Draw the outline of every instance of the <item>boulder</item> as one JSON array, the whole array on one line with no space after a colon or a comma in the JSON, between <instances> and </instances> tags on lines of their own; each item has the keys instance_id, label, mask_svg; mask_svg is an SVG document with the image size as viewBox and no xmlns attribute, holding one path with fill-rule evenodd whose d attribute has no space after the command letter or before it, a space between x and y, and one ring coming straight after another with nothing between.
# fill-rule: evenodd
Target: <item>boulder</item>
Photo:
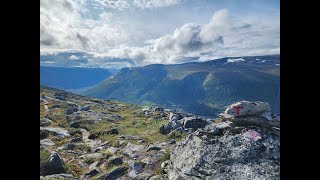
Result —
<instances>
[{"instance_id":1,"label":"boulder","mask_svg":"<svg viewBox=\"0 0 320 180\"><path fill-rule=\"evenodd\" d=\"M131 160L129 161L128 162L128 171L129 171L128 173L129 177L134 178L138 175L137 174L141 173L143 168L143 165L139 162Z\"/></svg>"},{"instance_id":2,"label":"boulder","mask_svg":"<svg viewBox=\"0 0 320 180\"><path fill-rule=\"evenodd\" d=\"M164 109L161 107L157 107L153 109L155 110L153 111L158 112L164 112Z\"/></svg>"},{"instance_id":3,"label":"boulder","mask_svg":"<svg viewBox=\"0 0 320 180\"><path fill-rule=\"evenodd\" d=\"M122 162L122 158L114 156L110 158L109 158L107 162L108 165L113 165L117 166L118 165L122 165L123 161Z\"/></svg>"},{"instance_id":4,"label":"boulder","mask_svg":"<svg viewBox=\"0 0 320 180\"><path fill-rule=\"evenodd\" d=\"M96 161L89 166L89 170L95 170L93 169L97 168L98 164L99 164L99 161Z\"/></svg>"},{"instance_id":5,"label":"boulder","mask_svg":"<svg viewBox=\"0 0 320 180\"><path fill-rule=\"evenodd\" d=\"M181 119L181 116L177 114L175 114L171 112L170 111L169 117L169 121L176 121Z\"/></svg>"},{"instance_id":6,"label":"boulder","mask_svg":"<svg viewBox=\"0 0 320 180\"><path fill-rule=\"evenodd\" d=\"M254 102L246 101L241 101L230 105L225 111L222 115L223 116L228 118L231 117L250 116L254 115L258 115L264 112L268 112L272 110L271 109L269 103L265 102L258 101Z\"/></svg>"},{"instance_id":7,"label":"boulder","mask_svg":"<svg viewBox=\"0 0 320 180\"><path fill-rule=\"evenodd\" d=\"M40 134L45 132L49 132L51 133L55 136L62 137L70 137L70 135L67 130L63 129L64 128L52 127L40 127Z\"/></svg>"},{"instance_id":8,"label":"boulder","mask_svg":"<svg viewBox=\"0 0 320 180\"><path fill-rule=\"evenodd\" d=\"M65 149L68 150L73 150L75 147L74 143L68 143L65 145Z\"/></svg>"},{"instance_id":9,"label":"boulder","mask_svg":"<svg viewBox=\"0 0 320 180\"><path fill-rule=\"evenodd\" d=\"M178 142L172 151L170 157L171 165L167 170L169 179L280 179L280 134L276 132L281 130L272 129L256 126L237 126L233 124L232 126L225 128L221 136L211 136L210 132L199 130L187 136L185 140Z\"/></svg>"},{"instance_id":10,"label":"boulder","mask_svg":"<svg viewBox=\"0 0 320 180\"><path fill-rule=\"evenodd\" d=\"M171 161L169 160L167 160L161 163L161 169L163 174L167 174L169 170L171 165Z\"/></svg>"},{"instance_id":11,"label":"boulder","mask_svg":"<svg viewBox=\"0 0 320 180\"><path fill-rule=\"evenodd\" d=\"M153 176L148 180L168 180L168 175L164 174L163 175L159 175Z\"/></svg>"},{"instance_id":12,"label":"boulder","mask_svg":"<svg viewBox=\"0 0 320 180\"><path fill-rule=\"evenodd\" d=\"M154 150L161 150L161 148L156 146L151 145L151 146L148 147L147 152Z\"/></svg>"},{"instance_id":13,"label":"boulder","mask_svg":"<svg viewBox=\"0 0 320 180\"><path fill-rule=\"evenodd\" d=\"M81 142L82 140L82 138L78 137L74 138L73 138L68 142L72 143Z\"/></svg>"},{"instance_id":14,"label":"boulder","mask_svg":"<svg viewBox=\"0 0 320 180\"><path fill-rule=\"evenodd\" d=\"M90 178L100 173L101 172L97 169L93 169L91 170L90 170L83 175L84 180L85 179Z\"/></svg>"},{"instance_id":15,"label":"boulder","mask_svg":"<svg viewBox=\"0 0 320 180\"><path fill-rule=\"evenodd\" d=\"M44 140L40 140L40 145L48 146L52 146L56 144L51 140L49 139L42 139Z\"/></svg>"},{"instance_id":16,"label":"boulder","mask_svg":"<svg viewBox=\"0 0 320 180\"><path fill-rule=\"evenodd\" d=\"M116 128L109 128L111 129L107 129L105 132L105 134L113 135L118 134L119 134L118 129Z\"/></svg>"},{"instance_id":17,"label":"boulder","mask_svg":"<svg viewBox=\"0 0 320 180\"><path fill-rule=\"evenodd\" d=\"M114 154L119 151L119 148L115 147L109 147L109 149L108 147L106 151L110 153Z\"/></svg>"},{"instance_id":18,"label":"boulder","mask_svg":"<svg viewBox=\"0 0 320 180\"><path fill-rule=\"evenodd\" d=\"M55 174L51 175L45 176L43 177L45 180L49 179L48 180L56 179L54 180L74 180L78 179L76 178L71 174Z\"/></svg>"},{"instance_id":19,"label":"boulder","mask_svg":"<svg viewBox=\"0 0 320 180\"><path fill-rule=\"evenodd\" d=\"M51 107L52 109L59 108L60 108L60 105L58 104L56 104Z\"/></svg>"},{"instance_id":20,"label":"boulder","mask_svg":"<svg viewBox=\"0 0 320 180\"><path fill-rule=\"evenodd\" d=\"M186 128L190 128L194 129L203 128L207 125L207 121L201 118L193 117L184 117L182 123L183 121L183 127Z\"/></svg>"},{"instance_id":21,"label":"boulder","mask_svg":"<svg viewBox=\"0 0 320 180\"><path fill-rule=\"evenodd\" d=\"M58 154L54 151L49 152L48 150L42 150L43 154L42 152L40 155L40 175L47 175L63 173L65 172L64 167L63 168L64 163L63 161ZM47 151L47 153L43 152L43 151ZM49 156L46 155L49 153Z\"/></svg>"},{"instance_id":22,"label":"boulder","mask_svg":"<svg viewBox=\"0 0 320 180\"><path fill-rule=\"evenodd\" d=\"M118 166L120 167L117 167L108 172L102 176L102 179L107 180L115 180L120 177L124 175L125 174L127 169L123 166Z\"/></svg>"},{"instance_id":23,"label":"boulder","mask_svg":"<svg viewBox=\"0 0 320 180\"><path fill-rule=\"evenodd\" d=\"M180 124L174 121L171 121L161 126L159 130L160 130L160 133L165 135L169 133L174 130L179 128L182 127Z\"/></svg>"},{"instance_id":24,"label":"boulder","mask_svg":"<svg viewBox=\"0 0 320 180\"><path fill-rule=\"evenodd\" d=\"M80 111L86 111L90 110L90 106L82 106L80 109Z\"/></svg>"},{"instance_id":25,"label":"boulder","mask_svg":"<svg viewBox=\"0 0 320 180\"><path fill-rule=\"evenodd\" d=\"M72 107L67 109L66 110L66 114L68 115L73 114L73 113L78 111L78 108L76 107Z\"/></svg>"}]
</instances>

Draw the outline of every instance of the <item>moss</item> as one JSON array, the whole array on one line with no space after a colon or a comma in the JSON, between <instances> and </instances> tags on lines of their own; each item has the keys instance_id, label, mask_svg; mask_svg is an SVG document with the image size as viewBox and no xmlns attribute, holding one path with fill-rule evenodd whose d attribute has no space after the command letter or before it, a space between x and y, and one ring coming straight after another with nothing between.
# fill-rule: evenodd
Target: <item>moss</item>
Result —
<instances>
[{"instance_id":1,"label":"moss","mask_svg":"<svg viewBox=\"0 0 320 180\"><path fill-rule=\"evenodd\" d=\"M46 171L45 170L49 162L50 158L50 152L46 149L41 147L40 150L40 172Z\"/></svg>"},{"instance_id":2,"label":"moss","mask_svg":"<svg viewBox=\"0 0 320 180\"><path fill-rule=\"evenodd\" d=\"M96 160L96 158L90 157L86 158L85 158L83 162L89 165L95 162Z\"/></svg>"},{"instance_id":3,"label":"moss","mask_svg":"<svg viewBox=\"0 0 320 180\"><path fill-rule=\"evenodd\" d=\"M84 173L84 169L82 168L77 164L73 161L66 163L64 166L66 172L73 175L73 176L78 178Z\"/></svg>"}]
</instances>

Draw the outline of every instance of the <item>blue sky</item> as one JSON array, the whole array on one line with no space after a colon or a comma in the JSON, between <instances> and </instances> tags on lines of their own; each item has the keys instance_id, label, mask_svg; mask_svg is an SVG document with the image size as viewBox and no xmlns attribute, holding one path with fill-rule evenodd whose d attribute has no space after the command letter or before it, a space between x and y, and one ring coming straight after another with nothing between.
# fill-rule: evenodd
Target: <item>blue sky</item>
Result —
<instances>
[{"instance_id":1,"label":"blue sky","mask_svg":"<svg viewBox=\"0 0 320 180\"><path fill-rule=\"evenodd\" d=\"M170 64L192 61L204 61L227 56L240 56L257 55L280 54L280 0L40 0L40 39L41 65L50 66L102 67L106 68L115 67L141 66L156 63Z\"/></svg>"}]
</instances>

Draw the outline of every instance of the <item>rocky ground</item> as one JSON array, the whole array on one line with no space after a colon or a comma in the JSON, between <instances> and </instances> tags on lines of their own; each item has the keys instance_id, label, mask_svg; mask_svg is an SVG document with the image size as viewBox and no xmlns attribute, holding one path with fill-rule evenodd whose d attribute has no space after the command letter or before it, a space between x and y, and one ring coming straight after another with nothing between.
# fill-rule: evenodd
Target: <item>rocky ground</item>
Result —
<instances>
[{"instance_id":1,"label":"rocky ground","mask_svg":"<svg viewBox=\"0 0 320 180\"><path fill-rule=\"evenodd\" d=\"M252 113L256 105L247 106L245 101L241 103L245 106L242 112L251 112L246 114L238 114L234 111L226 110L226 114L212 122L193 115L184 113L174 113L160 107L144 107L113 101L95 99L77 95L50 88L40 87L40 179L117 179L121 180L128 179L144 180L179 179L279 179L280 159L280 124L279 117L272 116L267 108L263 104Z\"/></svg>"}]
</instances>

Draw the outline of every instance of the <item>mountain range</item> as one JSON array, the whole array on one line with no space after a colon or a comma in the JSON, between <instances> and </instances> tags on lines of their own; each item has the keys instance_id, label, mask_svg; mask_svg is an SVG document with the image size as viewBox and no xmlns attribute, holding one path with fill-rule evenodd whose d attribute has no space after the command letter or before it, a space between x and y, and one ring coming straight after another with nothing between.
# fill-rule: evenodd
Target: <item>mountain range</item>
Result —
<instances>
[{"instance_id":1,"label":"mountain range","mask_svg":"<svg viewBox=\"0 0 320 180\"><path fill-rule=\"evenodd\" d=\"M256 101L264 101L269 103L273 112L280 113L280 55L268 55L264 56L229 57L203 62L193 62L181 64L174 64L170 65L156 64L149 65L142 67L122 68L120 71L80 94L84 95L104 99L116 100L143 105L160 105L171 109L175 109L192 113L201 116L210 116L215 117L226 108L226 106L234 102L243 100Z\"/></svg>"},{"instance_id":2,"label":"mountain range","mask_svg":"<svg viewBox=\"0 0 320 180\"><path fill-rule=\"evenodd\" d=\"M66 90L73 89L77 89L89 87L95 85L105 79L112 75L112 73L116 72L116 69L112 69L92 68L86 68L74 67L70 68L56 67L50 67L40 66L40 84L52 87Z\"/></svg>"}]
</instances>

